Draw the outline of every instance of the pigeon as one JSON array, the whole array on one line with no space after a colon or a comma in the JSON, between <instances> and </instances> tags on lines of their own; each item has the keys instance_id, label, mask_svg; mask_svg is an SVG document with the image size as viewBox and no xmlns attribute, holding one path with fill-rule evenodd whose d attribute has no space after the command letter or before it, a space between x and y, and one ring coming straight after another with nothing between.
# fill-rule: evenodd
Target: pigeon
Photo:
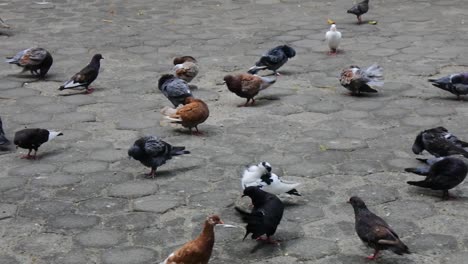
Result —
<instances>
[{"instance_id":1,"label":"pigeon","mask_svg":"<svg viewBox=\"0 0 468 264\"><path fill-rule=\"evenodd\" d=\"M62 136L64 134L60 131L54 131L45 129L37 128L27 128L16 132L14 137L14 141L13 141L16 146L22 148L30 150L27 155L20 157L26 159L36 159L37 152L39 147L44 143L52 140L58 136ZM32 150L35 150L34 155L30 155Z\"/></svg>"},{"instance_id":2,"label":"pigeon","mask_svg":"<svg viewBox=\"0 0 468 264\"><path fill-rule=\"evenodd\" d=\"M241 181L242 187L243 189L250 186L257 186L264 191L268 192L272 194L279 195L285 193L292 195L301 196L301 194L294 188L299 187L300 183L289 182L281 179L275 174L271 172L271 165L267 162L262 162L257 165L250 166L244 170Z\"/></svg>"},{"instance_id":3,"label":"pigeon","mask_svg":"<svg viewBox=\"0 0 468 264\"><path fill-rule=\"evenodd\" d=\"M91 62L79 72L72 76L70 80L66 81L62 86L60 86L59 90L70 89L74 88L83 87L86 89L87 94L93 93L94 89L89 87L91 84L97 77L99 73L100 65L100 59L104 59L101 54L95 54L92 58Z\"/></svg>"},{"instance_id":4,"label":"pigeon","mask_svg":"<svg viewBox=\"0 0 468 264\"><path fill-rule=\"evenodd\" d=\"M218 215L209 216L205 222L204 227L201 233L198 237L191 241L190 241L174 252L172 253L162 262L159 264L207 264L211 256L215 240L214 229L216 225L225 225Z\"/></svg>"},{"instance_id":5,"label":"pigeon","mask_svg":"<svg viewBox=\"0 0 468 264\"><path fill-rule=\"evenodd\" d=\"M276 231L278 225L279 225L283 215L284 206L280 199L275 195L266 192L257 187L252 186L244 189L243 196L248 196L252 199L253 208L250 213L238 207L234 208L241 214L243 221L247 223L246 229L246 233L243 240L251 233L252 234L251 238L258 240L265 241L269 243L278 244L279 241L271 239L271 237Z\"/></svg>"},{"instance_id":6,"label":"pigeon","mask_svg":"<svg viewBox=\"0 0 468 264\"><path fill-rule=\"evenodd\" d=\"M355 5L348 10L347 9L347 13L350 13L356 15L358 20L358 24L360 24L362 23L361 16L369 11L369 0L365 0Z\"/></svg>"},{"instance_id":7,"label":"pigeon","mask_svg":"<svg viewBox=\"0 0 468 264\"><path fill-rule=\"evenodd\" d=\"M2 150L2 146L3 147L7 145L9 145L10 141L6 138L5 133L3 129L3 124L0 116L0 150Z\"/></svg>"},{"instance_id":8,"label":"pigeon","mask_svg":"<svg viewBox=\"0 0 468 264\"><path fill-rule=\"evenodd\" d=\"M135 141L132 147L128 151L128 155L132 158L139 161L144 165L151 168L151 172L146 176L150 176L154 179L157 168L162 165L166 163L166 161L177 155L189 154L190 152L185 150L185 146L173 146L167 143L156 136L145 136Z\"/></svg>"},{"instance_id":9,"label":"pigeon","mask_svg":"<svg viewBox=\"0 0 468 264\"><path fill-rule=\"evenodd\" d=\"M260 60L255 63L255 66L251 67L247 72L251 74L256 74L258 71L267 69L273 71L276 76L280 74L276 71L287 62L289 58L293 58L296 54L296 51L291 47L287 45L280 45L268 51L261 56Z\"/></svg>"},{"instance_id":10,"label":"pigeon","mask_svg":"<svg viewBox=\"0 0 468 264\"><path fill-rule=\"evenodd\" d=\"M340 81L341 85L350 91L352 95L358 95L361 93L377 93L377 90L372 89L370 86L381 86L384 84L383 79L383 68L377 64L373 64L364 71L360 69L360 67L353 65L343 70L340 77Z\"/></svg>"},{"instance_id":11,"label":"pigeon","mask_svg":"<svg viewBox=\"0 0 468 264\"><path fill-rule=\"evenodd\" d=\"M464 72L466 73L462 73L454 74L436 79L429 79L428 81L432 83L432 85L441 89L449 92L457 96L457 99L461 100L460 99L460 95L464 95L468 94L468 72Z\"/></svg>"},{"instance_id":12,"label":"pigeon","mask_svg":"<svg viewBox=\"0 0 468 264\"><path fill-rule=\"evenodd\" d=\"M267 88L276 82L276 77L274 78L263 77L255 75L247 74L240 74L236 75L225 75L224 80L229 90L237 95L242 98L246 98L247 100L245 104L238 106L248 106L248 102L252 100L251 106L255 103L254 97L262 90Z\"/></svg>"},{"instance_id":13,"label":"pigeon","mask_svg":"<svg viewBox=\"0 0 468 264\"><path fill-rule=\"evenodd\" d=\"M337 31L336 26L335 24L332 24L329 31L326 32L325 38L327 42L330 49L331 50L327 53L330 55L335 55L337 54L337 50L341 40L342 34L341 36L341 32Z\"/></svg>"},{"instance_id":14,"label":"pigeon","mask_svg":"<svg viewBox=\"0 0 468 264\"><path fill-rule=\"evenodd\" d=\"M207 104L201 100L193 97L186 97L185 100L184 105L180 105L176 108L166 107L161 110L161 113L165 116L163 117L173 123L181 124L184 127L190 128L189 129L192 134L192 128L196 128L196 135L201 133L198 129L198 125L206 121L209 116L209 110Z\"/></svg>"},{"instance_id":15,"label":"pigeon","mask_svg":"<svg viewBox=\"0 0 468 264\"><path fill-rule=\"evenodd\" d=\"M427 177L421 181L407 181L408 184L434 190L443 190L443 199L448 199L450 198L448 190L453 188L462 183L466 176L468 171L467 165L460 159L453 157L438 157L440 158L426 159L419 159L419 160L427 163L430 167L412 168L405 168L406 171Z\"/></svg>"},{"instance_id":16,"label":"pigeon","mask_svg":"<svg viewBox=\"0 0 468 264\"><path fill-rule=\"evenodd\" d=\"M53 59L50 53L46 50L42 48L37 47L33 47L19 52L13 57L7 57L6 63L7 62L11 64L15 64L20 67L23 67L23 71L30 71L30 73L40 78L44 78L47 73L51 67L53 63Z\"/></svg>"},{"instance_id":17,"label":"pigeon","mask_svg":"<svg viewBox=\"0 0 468 264\"><path fill-rule=\"evenodd\" d=\"M355 215L355 229L360 239L369 247L374 249L374 254L366 258L372 260L377 259L378 255L381 250L390 250L396 254L401 255L406 254L410 254L408 247L401 241L393 229L381 218L370 211L360 197L353 196L348 201L353 207Z\"/></svg>"},{"instance_id":18,"label":"pigeon","mask_svg":"<svg viewBox=\"0 0 468 264\"><path fill-rule=\"evenodd\" d=\"M183 80L171 74L165 74L160 77L158 83L158 87L165 97L168 98L171 103L176 107L180 105L185 103L185 99L188 97L193 97L193 96L187 83Z\"/></svg>"},{"instance_id":19,"label":"pigeon","mask_svg":"<svg viewBox=\"0 0 468 264\"><path fill-rule=\"evenodd\" d=\"M448 132L447 128L441 127L438 127L426 130L419 133L416 138L412 147L413 154L421 154L425 150L436 157L443 157L453 155L462 155L468 159L468 152L463 148L468 147L468 143L460 140L454 135Z\"/></svg>"},{"instance_id":20,"label":"pigeon","mask_svg":"<svg viewBox=\"0 0 468 264\"><path fill-rule=\"evenodd\" d=\"M180 57L176 57L173 61L174 66L173 69L175 76L186 81L188 83L192 81L194 77L196 77L199 71L199 67L197 63L196 59L190 56L184 56Z\"/></svg>"}]
</instances>

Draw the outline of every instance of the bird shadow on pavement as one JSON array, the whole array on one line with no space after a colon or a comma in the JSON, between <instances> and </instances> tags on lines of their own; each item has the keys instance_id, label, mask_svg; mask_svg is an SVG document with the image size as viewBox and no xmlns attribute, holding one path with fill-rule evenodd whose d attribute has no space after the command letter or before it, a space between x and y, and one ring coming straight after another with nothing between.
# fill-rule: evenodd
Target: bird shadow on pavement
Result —
<instances>
[{"instance_id":1,"label":"bird shadow on pavement","mask_svg":"<svg viewBox=\"0 0 468 264\"><path fill-rule=\"evenodd\" d=\"M195 166L190 166L181 168L173 169L161 170L157 170L155 175L154 179L168 177L172 176L176 176L178 173L182 173L187 172L191 170L196 169L201 167L201 165L193 165ZM146 179L153 180L153 178L145 173L144 174L140 174L136 177L139 179Z\"/></svg>"},{"instance_id":2,"label":"bird shadow on pavement","mask_svg":"<svg viewBox=\"0 0 468 264\"><path fill-rule=\"evenodd\" d=\"M468 197L462 196L463 193L461 191L457 191L451 190L449 192L450 198L447 200L443 199L442 195L443 195L441 190L433 190L421 188L414 188L414 190L410 190L409 193L419 196L425 196L436 199L434 202L468 202Z\"/></svg>"}]
</instances>

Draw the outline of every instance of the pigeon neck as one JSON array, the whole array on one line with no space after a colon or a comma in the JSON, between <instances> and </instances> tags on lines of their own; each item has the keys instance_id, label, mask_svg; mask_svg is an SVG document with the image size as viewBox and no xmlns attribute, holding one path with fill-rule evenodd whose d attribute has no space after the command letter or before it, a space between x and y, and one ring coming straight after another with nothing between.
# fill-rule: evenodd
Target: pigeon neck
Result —
<instances>
[{"instance_id":1,"label":"pigeon neck","mask_svg":"<svg viewBox=\"0 0 468 264\"><path fill-rule=\"evenodd\" d=\"M200 240L205 242L210 250L214 244L215 237L214 236L214 225L209 224L207 220L201 233L198 238Z\"/></svg>"},{"instance_id":2,"label":"pigeon neck","mask_svg":"<svg viewBox=\"0 0 468 264\"><path fill-rule=\"evenodd\" d=\"M94 58L93 58L90 64L92 66L96 68L99 68L100 66L100 59Z\"/></svg>"},{"instance_id":3,"label":"pigeon neck","mask_svg":"<svg viewBox=\"0 0 468 264\"><path fill-rule=\"evenodd\" d=\"M358 206L354 207L353 208L356 216L360 214L361 213L365 213L369 212L368 208L365 206L356 207Z\"/></svg>"}]
</instances>

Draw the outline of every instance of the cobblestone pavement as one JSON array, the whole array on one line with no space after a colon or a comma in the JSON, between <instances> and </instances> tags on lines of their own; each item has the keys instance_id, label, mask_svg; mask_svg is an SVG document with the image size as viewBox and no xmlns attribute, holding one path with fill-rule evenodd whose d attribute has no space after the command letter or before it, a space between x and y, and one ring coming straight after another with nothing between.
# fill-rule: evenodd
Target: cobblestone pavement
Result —
<instances>
[{"instance_id":1,"label":"cobblestone pavement","mask_svg":"<svg viewBox=\"0 0 468 264\"><path fill-rule=\"evenodd\" d=\"M243 166L265 160L272 164L273 171L287 179L302 182L300 198L285 198L288 205L275 238L284 240L280 246L258 246L254 240L242 241L244 229L217 229L215 247L211 263L366 263L363 257L370 253L355 235L353 210L345 201L352 195L360 195L372 209L388 221L415 254L401 257L386 251L378 263L465 263L468 256L468 230L465 225L468 214L468 184L463 184L452 191L459 199L452 201L441 201L439 192L421 190L404 183L415 176L403 172L403 167L417 165L410 147L419 130L442 125L463 139L468 139L468 104L426 83L428 77L466 70L468 33L466 7L463 0L402 1L373 0L364 20L378 20L378 25L356 25L356 18L345 11L354 1L242 0L183 1L179 0L91 1L49 0L49 4L40 5L31 0L1 1L1 18L12 28L0 30L0 57L11 55L20 49L38 45L52 51L54 62L46 81L35 81L27 74L19 75L19 67L0 64L0 111L8 137L12 139L14 132L26 126L63 130L64 136L42 146L36 161L18 159L23 150L0 154L0 233L0 263L50 264L89 263L116 264L158 263L174 249L198 234L207 214L218 213L226 223L242 225L232 206L240 201L240 172ZM173 56L187 54L197 57L203 69L193 83L201 88L193 92L208 103L212 116L200 127L205 136L192 136L181 130L161 126L159 110L170 103L157 90L157 79L170 69ZM267 49L286 42L297 50L297 56L283 67L277 83L259 95L256 107L239 108L235 105L245 102L220 85L225 74L243 72ZM127 149L140 135L155 134L174 144L186 146L192 153L169 161L154 180L143 178L148 169L135 161L127 159ZM352 64L367 66L375 61L385 68L386 83L376 96L352 97L338 84L340 70ZM85 65L96 52L102 53L101 73L95 83L96 91L90 95L59 96L58 86ZM343 35L342 54L328 58L324 35L328 29L327 18L333 18Z\"/></svg>"}]
</instances>

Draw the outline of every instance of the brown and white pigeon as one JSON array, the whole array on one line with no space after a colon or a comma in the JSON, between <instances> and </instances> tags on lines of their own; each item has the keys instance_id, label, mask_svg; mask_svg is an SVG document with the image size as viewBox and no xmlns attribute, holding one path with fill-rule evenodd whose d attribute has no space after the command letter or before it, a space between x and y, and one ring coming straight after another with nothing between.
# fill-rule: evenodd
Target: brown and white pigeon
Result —
<instances>
[{"instance_id":1,"label":"brown and white pigeon","mask_svg":"<svg viewBox=\"0 0 468 264\"><path fill-rule=\"evenodd\" d=\"M236 75L227 75L223 78L229 90L237 95L242 98L247 98L246 104L238 106L248 106L248 102L252 100L251 106L255 103L254 97L262 90L267 88L276 82L276 77L274 78L263 77L255 75L247 74L240 74Z\"/></svg>"},{"instance_id":2,"label":"brown and white pigeon","mask_svg":"<svg viewBox=\"0 0 468 264\"><path fill-rule=\"evenodd\" d=\"M340 77L340 81L341 85L350 91L352 95L358 95L362 93L377 93L377 91L369 86L383 86L383 68L377 64L373 64L365 70L361 70L361 68L354 65L350 66L342 71Z\"/></svg>"},{"instance_id":3,"label":"brown and white pigeon","mask_svg":"<svg viewBox=\"0 0 468 264\"><path fill-rule=\"evenodd\" d=\"M92 58L91 62L79 72L72 76L70 80L66 81L62 86L60 86L59 90L70 89L85 88L87 94L93 93L94 89L89 87L94 80L98 77L100 66L100 59L104 59L101 54L95 54Z\"/></svg>"},{"instance_id":4,"label":"brown and white pigeon","mask_svg":"<svg viewBox=\"0 0 468 264\"><path fill-rule=\"evenodd\" d=\"M51 67L53 63L53 59L50 53L46 50L42 48L38 47L34 47L19 52L13 57L7 57L6 63L14 64L20 67L23 67L23 71L30 71L34 75L40 78L44 78L47 73Z\"/></svg>"},{"instance_id":5,"label":"brown and white pigeon","mask_svg":"<svg viewBox=\"0 0 468 264\"><path fill-rule=\"evenodd\" d=\"M62 136L64 134L60 131L54 131L45 129L37 128L28 128L16 132L14 137L14 141L13 141L16 146L22 148L30 150L27 155L20 157L27 159L36 159L37 152L39 147L44 143L52 140L58 136ZM30 155L33 149L35 151L34 155Z\"/></svg>"},{"instance_id":6,"label":"brown and white pigeon","mask_svg":"<svg viewBox=\"0 0 468 264\"><path fill-rule=\"evenodd\" d=\"M211 256L215 240L215 236L214 231L216 225L225 225L218 215L212 215L207 218L204 224L204 228L199 236L193 240L186 243L180 248L171 254L162 262L159 264L208 264L209 260Z\"/></svg>"},{"instance_id":7,"label":"brown and white pigeon","mask_svg":"<svg viewBox=\"0 0 468 264\"><path fill-rule=\"evenodd\" d=\"M188 83L189 83L197 76L199 71L199 67L196 59L190 56L181 56L183 57L178 57L174 58L173 63L175 65L173 69L175 76L186 81Z\"/></svg>"},{"instance_id":8,"label":"brown and white pigeon","mask_svg":"<svg viewBox=\"0 0 468 264\"><path fill-rule=\"evenodd\" d=\"M454 157L439 157L441 158L425 159L417 159L428 164L429 166L417 168L405 168L405 172L409 172L427 177L421 181L408 181L407 183L411 185L434 190L443 190L443 199L446 200L450 198L448 189L449 190L457 186L463 182L468 172L468 166L461 160Z\"/></svg>"},{"instance_id":9,"label":"brown and white pigeon","mask_svg":"<svg viewBox=\"0 0 468 264\"><path fill-rule=\"evenodd\" d=\"M198 135L200 132L198 129L198 125L206 121L209 116L209 111L208 107L206 103L200 99L197 99L193 97L186 97L185 100L184 105L179 105L177 108L165 107L160 111L164 116L164 118L168 120L172 123L180 124L184 127L188 127L191 133L193 128L195 128Z\"/></svg>"},{"instance_id":10,"label":"brown and white pigeon","mask_svg":"<svg viewBox=\"0 0 468 264\"><path fill-rule=\"evenodd\" d=\"M381 218L370 211L362 199L356 196L352 196L348 201L353 207L355 215L355 229L360 239L369 247L374 249L374 254L366 258L373 260L377 259L378 255L381 250L390 250L396 254L401 255L406 254L410 254L408 247L401 241L395 231Z\"/></svg>"},{"instance_id":11,"label":"brown and white pigeon","mask_svg":"<svg viewBox=\"0 0 468 264\"><path fill-rule=\"evenodd\" d=\"M347 13L350 13L356 15L358 20L358 24L361 24L362 22L361 16L369 11L369 0L365 0L355 5L348 10Z\"/></svg>"}]
</instances>

